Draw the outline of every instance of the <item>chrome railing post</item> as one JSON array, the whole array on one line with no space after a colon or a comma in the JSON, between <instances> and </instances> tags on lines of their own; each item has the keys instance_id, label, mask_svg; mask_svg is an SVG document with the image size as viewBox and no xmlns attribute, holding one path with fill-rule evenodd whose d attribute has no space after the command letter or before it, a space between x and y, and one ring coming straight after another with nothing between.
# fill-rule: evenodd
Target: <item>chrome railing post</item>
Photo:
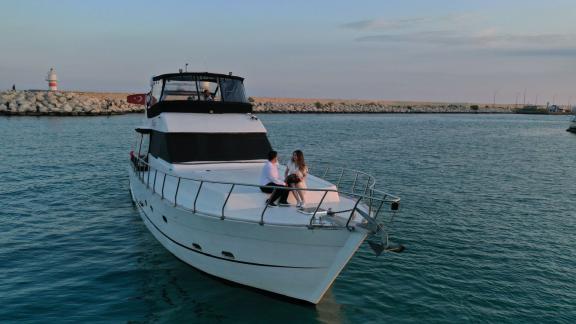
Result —
<instances>
[{"instance_id":1,"label":"chrome railing post","mask_svg":"<svg viewBox=\"0 0 576 324\"><path fill-rule=\"evenodd\" d=\"M195 214L197 210L196 207L196 203L201 190L204 182L202 181L200 181L200 184L194 200L193 207L193 211Z\"/></svg>"},{"instance_id":2,"label":"chrome railing post","mask_svg":"<svg viewBox=\"0 0 576 324\"><path fill-rule=\"evenodd\" d=\"M146 183L148 190L150 187L149 188L150 181L150 175L151 171L150 166L148 166L147 177L147 185Z\"/></svg>"},{"instance_id":3,"label":"chrome railing post","mask_svg":"<svg viewBox=\"0 0 576 324\"><path fill-rule=\"evenodd\" d=\"M312 216L309 224L309 228L312 228L312 224L318 211L320 208L328 192L329 191L325 190L323 195Z\"/></svg>"},{"instance_id":4,"label":"chrome railing post","mask_svg":"<svg viewBox=\"0 0 576 324\"><path fill-rule=\"evenodd\" d=\"M225 207L233 190L235 186L233 183L229 191L224 203L222 207L221 216L221 220L224 220L225 218L224 213Z\"/></svg>"},{"instance_id":5,"label":"chrome railing post","mask_svg":"<svg viewBox=\"0 0 576 324\"><path fill-rule=\"evenodd\" d=\"M142 182L143 182L142 179L142 171L140 167L140 160L139 156L136 160L136 167L138 179Z\"/></svg>"},{"instance_id":6,"label":"chrome railing post","mask_svg":"<svg viewBox=\"0 0 576 324\"><path fill-rule=\"evenodd\" d=\"M174 198L174 206L177 206L177 197L178 193L181 180L181 179L179 176L178 179L177 186Z\"/></svg>"},{"instance_id":7,"label":"chrome railing post","mask_svg":"<svg viewBox=\"0 0 576 324\"><path fill-rule=\"evenodd\" d=\"M352 192L354 195L355 191L355 188L356 184L359 174L360 173L356 172L352 187Z\"/></svg>"},{"instance_id":8,"label":"chrome railing post","mask_svg":"<svg viewBox=\"0 0 576 324\"><path fill-rule=\"evenodd\" d=\"M325 178L329 170L329 166L327 166L325 171L322 177L323 178Z\"/></svg>"},{"instance_id":9,"label":"chrome railing post","mask_svg":"<svg viewBox=\"0 0 576 324\"><path fill-rule=\"evenodd\" d=\"M374 194L373 189L370 189L369 194L368 214L369 215L372 217L372 207L374 199Z\"/></svg>"},{"instance_id":10,"label":"chrome railing post","mask_svg":"<svg viewBox=\"0 0 576 324\"><path fill-rule=\"evenodd\" d=\"M368 177L367 181L366 186L363 193L365 195L370 185L370 178Z\"/></svg>"},{"instance_id":11,"label":"chrome railing post","mask_svg":"<svg viewBox=\"0 0 576 324\"><path fill-rule=\"evenodd\" d=\"M162 186L161 193L161 199L164 199L164 190L166 178L167 174L165 172L164 174Z\"/></svg>"},{"instance_id":12,"label":"chrome railing post","mask_svg":"<svg viewBox=\"0 0 576 324\"><path fill-rule=\"evenodd\" d=\"M156 181L158 170L155 170L155 174L153 184L153 190L154 194L156 192L155 189L156 185Z\"/></svg>"},{"instance_id":13,"label":"chrome railing post","mask_svg":"<svg viewBox=\"0 0 576 324\"><path fill-rule=\"evenodd\" d=\"M382 207L385 202L385 200L382 200L380 204L375 213L373 218L375 219L377 218L380 211Z\"/></svg>"},{"instance_id":14,"label":"chrome railing post","mask_svg":"<svg viewBox=\"0 0 576 324\"><path fill-rule=\"evenodd\" d=\"M337 182L336 186L338 189L342 178L344 174L344 169L343 167Z\"/></svg>"},{"instance_id":15,"label":"chrome railing post","mask_svg":"<svg viewBox=\"0 0 576 324\"><path fill-rule=\"evenodd\" d=\"M352 210L351 211L350 215L346 224L346 228L350 230L349 225L350 222L353 217L357 207L361 200L362 200L363 196L359 196L359 198L356 202Z\"/></svg>"}]
</instances>

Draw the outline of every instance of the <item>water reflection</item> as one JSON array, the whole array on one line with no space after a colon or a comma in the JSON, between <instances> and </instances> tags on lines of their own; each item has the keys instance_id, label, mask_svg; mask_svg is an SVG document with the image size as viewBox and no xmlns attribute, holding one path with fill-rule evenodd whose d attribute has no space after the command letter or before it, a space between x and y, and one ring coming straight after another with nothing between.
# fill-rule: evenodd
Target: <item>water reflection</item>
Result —
<instances>
[{"instance_id":1,"label":"water reflection","mask_svg":"<svg viewBox=\"0 0 576 324\"><path fill-rule=\"evenodd\" d=\"M409 248L405 254L389 254L376 260L364 246L351 261L333 287L316 307L291 303L216 280L180 263L153 238L131 205L126 172L127 151L133 140L132 131L142 116L133 115L108 118L0 118L0 145L6 153L0 166L3 215L0 257L8 279L2 280L0 318L8 322L61 322L63 318L77 322L307 322L468 322L471 318L489 322L530 322L537 318L574 324L573 306L575 269L574 211L576 143L574 135L566 132L566 119L553 116L341 115L260 115L270 132L273 146L289 152L298 147L312 160L335 160L345 157L349 167L373 170L379 182L402 196L404 202L395 235ZM295 123L306 132L293 132ZM339 145L325 146L326 138Z\"/></svg>"},{"instance_id":2,"label":"water reflection","mask_svg":"<svg viewBox=\"0 0 576 324\"><path fill-rule=\"evenodd\" d=\"M341 323L341 306L335 301L331 288L326 294L322 301L317 306L294 302L281 297L219 279L199 271L175 258L154 240L144 227L141 235L148 236L140 241L142 256L138 261L139 265L143 270L140 282L142 286L138 291L139 296L133 300L141 304L140 308L143 312L142 319L147 322L154 322L158 321L167 322L227 322L231 321L250 322L272 321L280 323L293 322L302 322Z\"/></svg>"},{"instance_id":3,"label":"water reflection","mask_svg":"<svg viewBox=\"0 0 576 324\"><path fill-rule=\"evenodd\" d=\"M338 304L334 296L332 287L330 287L319 304L316 305L316 309L317 321L321 323L340 323L344 322L343 320L342 305Z\"/></svg>"}]
</instances>

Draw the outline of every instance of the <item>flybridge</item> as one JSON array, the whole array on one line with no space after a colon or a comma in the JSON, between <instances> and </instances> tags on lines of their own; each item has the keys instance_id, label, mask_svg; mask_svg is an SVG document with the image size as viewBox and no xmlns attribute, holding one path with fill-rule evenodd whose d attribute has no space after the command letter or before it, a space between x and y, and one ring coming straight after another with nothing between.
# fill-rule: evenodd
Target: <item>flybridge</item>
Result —
<instances>
[{"instance_id":1,"label":"flybridge","mask_svg":"<svg viewBox=\"0 0 576 324\"><path fill-rule=\"evenodd\" d=\"M134 95L129 97L129 102L140 104L145 100L147 118L152 118L163 112L198 113L211 113L215 114L230 113L247 113L252 112L252 105L247 101L243 84L243 78L237 76L212 73L185 72L181 73L164 74L153 77L151 81L151 89L149 93L144 95Z\"/></svg>"}]
</instances>

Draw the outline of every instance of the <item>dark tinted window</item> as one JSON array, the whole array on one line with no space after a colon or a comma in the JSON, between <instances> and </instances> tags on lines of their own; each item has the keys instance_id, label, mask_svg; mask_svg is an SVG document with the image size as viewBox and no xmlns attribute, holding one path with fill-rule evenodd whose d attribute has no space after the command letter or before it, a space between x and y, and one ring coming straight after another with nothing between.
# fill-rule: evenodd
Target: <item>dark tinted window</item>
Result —
<instances>
[{"instance_id":1,"label":"dark tinted window","mask_svg":"<svg viewBox=\"0 0 576 324\"><path fill-rule=\"evenodd\" d=\"M154 131L151 135L150 152L153 156L160 158L170 163L205 161L224 161L253 160L266 159L271 146L265 133L163 133Z\"/></svg>"}]
</instances>

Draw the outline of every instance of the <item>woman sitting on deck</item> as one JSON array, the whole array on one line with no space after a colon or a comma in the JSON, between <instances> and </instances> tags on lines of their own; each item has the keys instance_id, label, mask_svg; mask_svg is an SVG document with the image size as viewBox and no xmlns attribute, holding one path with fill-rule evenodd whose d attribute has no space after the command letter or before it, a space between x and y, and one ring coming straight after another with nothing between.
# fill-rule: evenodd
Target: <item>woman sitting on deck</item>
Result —
<instances>
[{"instance_id":1,"label":"woman sitting on deck","mask_svg":"<svg viewBox=\"0 0 576 324\"><path fill-rule=\"evenodd\" d=\"M308 169L305 162L303 153L300 149L293 152L291 160L287 165L285 173L285 180L288 186L303 189L307 189L306 182L306 177L308 173ZM305 204L305 190L296 190L292 191L297 201L297 207L303 207Z\"/></svg>"}]
</instances>

